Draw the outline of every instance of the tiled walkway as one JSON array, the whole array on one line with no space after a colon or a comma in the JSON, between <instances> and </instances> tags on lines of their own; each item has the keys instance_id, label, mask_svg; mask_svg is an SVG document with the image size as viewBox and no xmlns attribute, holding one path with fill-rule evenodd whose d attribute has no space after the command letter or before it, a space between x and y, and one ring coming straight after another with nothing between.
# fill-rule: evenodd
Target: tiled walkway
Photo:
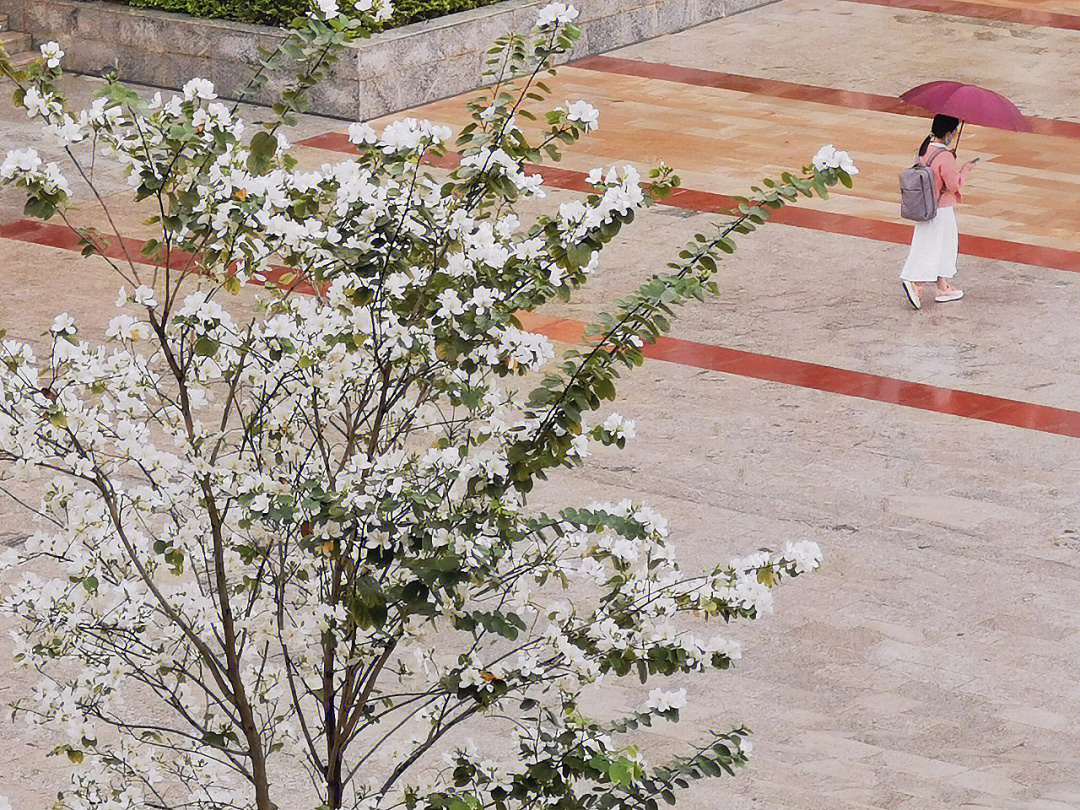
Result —
<instances>
[{"instance_id":1,"label":"tiled walkway","mask_svg":"<svg viewBox=\"0 0 1080 810\"><path fill-rule=\"evenodd\" d=\"M554 83L556 100L586 98L601 109L601 128L545 173L553 205L580 191L586 170L619 160L645 167L662 158L679 169L686 187L614 241L592 287L579 301L529 317L528 327L571 342L598 307L664 265L675 247L763 174L803 163L826 141L851 151L862 169L854 191L783 213L723 266L721 296L682 313L673 335L650 349L651 362L627 384L623 411L639 420L639 439L621 454L601 453L586 473L560 477L554 485L583 499L643 494L671 516L689 562L806 536L820 541L828 556L824 572L783 592L770 623L740 633L748 656L734 674L718 677L679 726L656 730L656 746L694 737L694 724L751 723L761 755L753 768L720 788L692 793L683 808L743 810L998 808L1002 810L1080 810L1080 327L1080 100L1080 0L783 0L773 5L565 68ZM1009 94L1034 120L1036 133L1022 135L968 127L960 150L983 158L961 213L963 303L910 312L895 283L910 231L896 216L896 176L927 129L926 118L894 100L906 88L937 77L979 82ZM9 283L0 320L33 339L60 308L100 324L110 315L115 285L99 263L81 261L60 229L26 223L6 195L0 198L0 260ZM301 160L316 163L347 147L338 124L308 120L296 139ZM455 124L463 122L462 99L449 99L409 113ZM123 213L132 251L146 235L135 212ZM5 113L3 135L28 139L26 124ZM33 796L35 774L20 770L19 784ZM609 699L631 705L637 693L615 689Z\"/></svg>"},{"instance_id":2,"label":"tiled walkway","mask_svg":"<svg viewBox=\"0 0 1080 810\"><path fill-rule=\"evenodd\" d=\"M580 190L582 171L625 158L645 167L661 158L680 169L688 187L670 202L683 211L715 211L764 172L804 162L818 144L830 140L852 151L862 169L855 192L787 213L762 250L732 265L730 298L680 323L677 338L657 344L650 356L670 361L651 372L666 395L634 389L643 414L663 422L633 454L632 473L616 460L595 479L633 490L642 480L692 525L724 526L716 543L726 548L760 519L775 519L783 536L812 524L839 557L804 617L772 637L778 657L745 670L721 704L727 712L746 694L742 718L764 712L765 761L720 805L701 794L695 807L1080 808L1080 726L1065 717L1080 706L1066 662L1080 660L1080 634L1070 601L1079 593L1080 544L1062 538L1076 517L1077 466L1069 438L1039 439L1033 455L1030 430L975 427L983 419L1066 433L1077 420L1077 357L1058 309L1080 304L1074 271L1080 268L1080 126L1061 79L1080 69L1080 36L1069 30L1075 8L1048 5L1034 27L1031 4L860 3L788 1L561 70L555 98L587 98L602 109L602 127L547 177L555 187ZM895 177L926 129L926 118L894 101L895 95L920 81L951 76L994 85L999 78L1035 120L1035 135L967 128L963 147L983 159L962 215L970 297L961 308L911 316L892 287L909 231L896 217ZM630 236L610 267L612 294L649 270L647 239ZM532 319L533 328L572 341L589 307L560 313L578 318ZM888 66L863 83L861 65L918 60L919 50L931 51L919 75ZM413 112L451 125L463 122L459 98ZM1026 403L959 406L966 394L1013 397ZM1036 52L1037 70L1012 63L1018 45ZM1060 568L1050 584L1031 577L1049 559ZM952 41L959 26L965 35L960 46L934 50L934 39ZM341 148L341 140L329 136L309 142L314 148ZM1015 582L1024 595L999 596L1002 581ZM1044 653L1048 634L1061 654L1050 660ZM1053 415L1032 409L1042 403L1063 407ZM873 42L887 28L890 42Z\"/></svg>"},{"instance_id":3,"label":"tiled walkway","mask_svg":"<svg viewBox=\"0 0 1080 810\"><path fill-rule=\"evenodd\" d=\"M586 98L604 111L603 129L570 152L560 167L580 171L629 157L643 169L662 160L678 168L688 189L735 195L766 174L807 163L814 150L807 145L833 141L848 147L862 170L856 191L824 202L808 202L806 206L881 222L899 223L896 193L898 167L911 163L913 150L929 127L925 118L867 107L863 96L820 92L805 86L784 90L762 85L733 89L707 85L708 74L698 82L664 65L644 64L646 76L627 74L621 61L593 59L586 68L566 67L551 84L555 99ZM1063 202L1080 198L1080 126L1057 127L1053 134L1013 133L967 126L962 144L967 152L983 161L971 179L962 216L965 233L1027 245L1076 250L1080 228L1080 207ZM450 99L417 109L415 115L462 127L468 120L460 99Z\"/></svg>"}]
</instances>

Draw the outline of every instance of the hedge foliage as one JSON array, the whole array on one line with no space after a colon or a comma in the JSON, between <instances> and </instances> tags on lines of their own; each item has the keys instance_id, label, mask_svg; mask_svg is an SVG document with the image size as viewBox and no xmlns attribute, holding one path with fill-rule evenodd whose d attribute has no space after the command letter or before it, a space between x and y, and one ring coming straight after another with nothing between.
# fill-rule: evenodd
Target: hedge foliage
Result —
<instances>
[{"instance_id":1,"label":"hedge foliage","mask_svg":"<svg viewBox=\"0 0 1080 810\"><path fill-rule=\"evenodd\" d=\"M181 12L196 16L226 19L242 22L275 25L288 25L296 16L306 14L311 7L310 0L128 0L131 6ZM385 27L395 27L460 11L490 5L499 0L395 0L395 13Z\"/></svg>"}]
</instances>

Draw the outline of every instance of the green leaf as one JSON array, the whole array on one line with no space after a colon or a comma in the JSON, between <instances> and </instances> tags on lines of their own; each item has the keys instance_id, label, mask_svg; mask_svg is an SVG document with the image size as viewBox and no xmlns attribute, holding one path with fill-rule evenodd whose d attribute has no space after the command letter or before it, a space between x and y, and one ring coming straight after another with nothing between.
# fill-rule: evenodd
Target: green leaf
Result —
<instances>
[{"instance_id":1,"label":"green leaf","mask_svg":"<svg viewBox=\"0 0 1080 810\"><path fill-rule=\"evenodd\" d=\"M625 760L619 760L612 764L608 772L609 778L614 782L623 786L627 786L631 784L632 780L632 767L630 763Z\"/></svg>"},{"instance_id":2,"label":"green leaf","mask_svg":"<svg viewBox=\"0 0 1080 810\"><path fill-rule=\"evenodd\" d=\"M195 343L194 348L195 355L207 357L212 356L216 354L220 346L219 342L204 335L199 338Z\"/></svg>"}]
</instances>

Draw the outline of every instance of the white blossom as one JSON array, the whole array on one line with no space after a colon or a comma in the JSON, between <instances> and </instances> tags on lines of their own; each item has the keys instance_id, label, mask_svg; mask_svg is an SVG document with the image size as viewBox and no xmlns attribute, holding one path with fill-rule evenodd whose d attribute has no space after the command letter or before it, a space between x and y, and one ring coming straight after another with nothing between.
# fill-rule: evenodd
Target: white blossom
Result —
<instances>
[{"instance_id":1,"label":"white blossom","mask_svg":"<svg viewBox=\"0 0 1080 810\"><path fill-rule=\"evenodd\" d=\"M382 22L390 19L393 14L394 8L393 3L389 0L355 0L353 5L356 10L362 13L371 13L374 9L374 18L378 21Z\"/></svg>"},{"instance_id":2,"label":"white blossom","mask_svg":"<svg viewBox=\"0 0 1080 810\"><path fill-rule=\"evenodd\" d=\"M85 139L86 135L86 131L84 125L70 116L60 118L62 119L57 123L50 123L47 127L47 133L58 142L62 147L79 142Z\"/></svg>"},{"instance_id":3,"label":"white blossom","mask_svg":"<svg viewBox=\"0 0 1080 810\"><path fill-rule=\"evenodd\" d=\"M349 125L348 130L349 140L353 143L358 145L363 144L370 144L374 143L378 140L378 136L375 130L368 124L364 122L356 122Z\"/></svg>"},{"instance_id":4,"label":"white blossom","mask_svg":"<svg viewBox=\"0 0 1080 810\"><path fill-rule=\"evenodd\" d=\"M822 550L817 543L807 540L803 540L794 543L788 542L783 556L792 562L795 569L798 573L809 573L819 568L823 558Z\"/></svg>"},{"instance_id":5,"label":"white blossom","mask_svg":"<svg viewBox=\"0 0 1080 810\"><path fill-rule=\"evenodd\" d=\"M625 418L616 411L607 417L602 424L603 429L617 438L628 440L633 439L636 434L636 427L634 421Z\"/></svg>"},{"instance_id":6,"label":"white blossom","mask_svg":"<svg viewBox=\"0 0 1080 810\"><path fill-rule=\"evenodd\" d=\"M814 168L821 172L830 169L840 169L848 174L853 176L858 174L858 169L847 152L838 150L831 144L822 147L812 160Z\"/></svg>"},{"instance_id":7,"label":"white blossom","mask_svg":"<svg viewBox=\"0 0 1080 810\"><path fill-rule=\"evenodd\" d=\"M541 9L536 22L536 26L542 29L552 25L563 25L571 23L576 19L579 13L577 9L571 4L559 2L552 2Z\"/></svg>"},{"instance_id":8,"label":"white blossom","mask_svg":"<svg viewBox=\"0 0 1080 810\"><path fill-rule=\"evenodd\" d=\"M213 83L209 80L202 78L193 78L184 84L182 91L185 100L190 101L196 100L205 101L211 101L217 98Z\"/></svg>"},{"instance_id":9,"label":"white blossom","mask_svg":"<svg viewBox=\"0 0 1080 810\"><path fill-rule=\"evenodd\" d=\"M139 305L149 307L154 307L158 305L154 290L150 287L145 285L141 285L134 290L133 298L134 302Z\"/></svg>"},{"instance_id":10,"label":"white blossom","mask_svg":"<svg viewBox=\"0 0 1080 810\"><path fill-rule=\"evenodd\" d=\"M568 102L567 111L567 119L581 124L585 131L591 131L597 128L599 113L597 109L584 100L580 100L572 103Z\"/></svg>"},{"instance_id":11,"label":"white blossom","mask_svg":"<svg viewBox=\"0 0 1080 810\"><path fill-rule=\"evenodd\" d=\"M22 172L26 173L34 171L43 164L37 152L32 148L9 151L0 167L0 178L7 180Z\"/></svg>"},{"instance_id":12,"label":"white blossom","mask_svg":"<svg viewBox=\"0 0 1080 810\"><path fill-rule=\"evenodd\" d=\"M661 688L655 688L649 691L649 697L646 705L648 708L657 712L665 712L673 710L678 710L686 706L687 700L687 692L684 687L674 691L666 691Z\"/></svg>"},{"instance_id":13,"label":"white blossom","mask_svg":"<svg viewBox=\"0 0 1080 810\"><path fill-rule=\"evenodd\" d=\"M52 69L59 67L61 61L65 54L56 41L51 41L40 45L40 52L48 67Z\"/></svg>"},{"instance_id":14,"label":"white blossom","mask_svg":"<svg viewBox=\"0 0 1080 810\"><path fill-rule=\"evenodd\" d=\"M75 322L72 316L65 312L56 316L50 328L51 332L56 335L75 334Z\"/></svg>"}]
</instances>

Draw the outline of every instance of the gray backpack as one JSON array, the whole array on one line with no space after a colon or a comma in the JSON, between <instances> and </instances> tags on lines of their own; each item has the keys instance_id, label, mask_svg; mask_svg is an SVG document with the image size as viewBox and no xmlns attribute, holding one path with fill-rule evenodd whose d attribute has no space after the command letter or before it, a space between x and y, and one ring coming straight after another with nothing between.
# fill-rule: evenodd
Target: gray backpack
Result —
<instances>
[{"instance_id":1,"label":"gray backpack","mask_svg":"<svg viewBox=\"0 0 1080 810\"><path fill-rule=\"evenodd\" d=\"M900 173L901 207L901 218L917 222L926 222L935 218L938 207L938 200L931 165L943 153L950 150L941 147L924 166L920 161Z\"/></svg>"}]
</instances>

